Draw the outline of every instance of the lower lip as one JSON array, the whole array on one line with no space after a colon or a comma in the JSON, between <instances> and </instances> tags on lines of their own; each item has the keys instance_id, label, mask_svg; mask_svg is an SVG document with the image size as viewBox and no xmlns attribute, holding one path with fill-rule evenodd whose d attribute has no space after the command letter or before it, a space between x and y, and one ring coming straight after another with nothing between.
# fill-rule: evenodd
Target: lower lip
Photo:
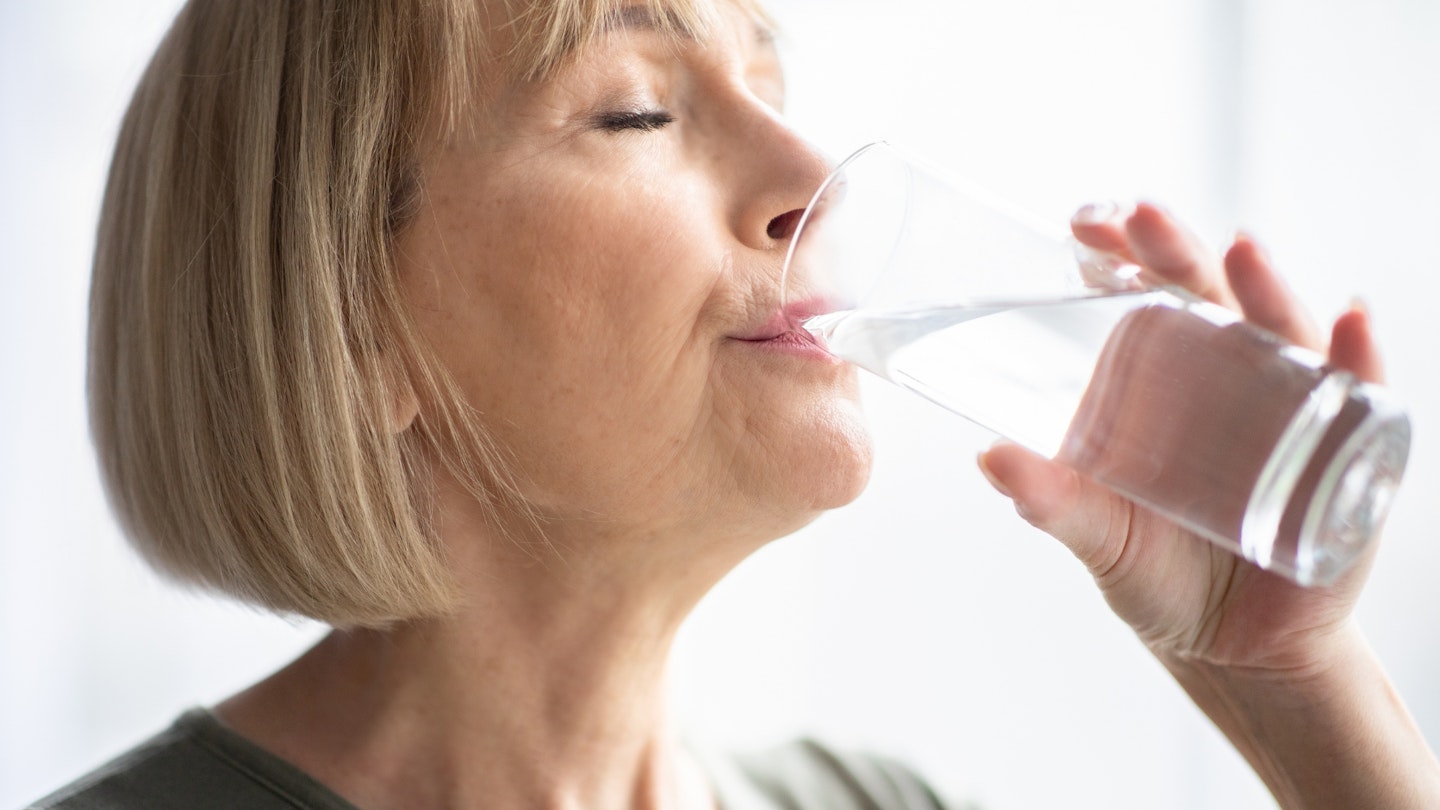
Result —
<instances>
[{"instance_id":1,"label":"lower lip","mask_svg":"<svg viewBox=\"0 0 1440 810\"><path fill-rule=\"evenodd\" d=\"M772 338L760 340L742 340L741 342L762 350L836 363L841 362L824 349L818 341L813 338L794 332L787 332Z\"/></svg>"}]
</instances>

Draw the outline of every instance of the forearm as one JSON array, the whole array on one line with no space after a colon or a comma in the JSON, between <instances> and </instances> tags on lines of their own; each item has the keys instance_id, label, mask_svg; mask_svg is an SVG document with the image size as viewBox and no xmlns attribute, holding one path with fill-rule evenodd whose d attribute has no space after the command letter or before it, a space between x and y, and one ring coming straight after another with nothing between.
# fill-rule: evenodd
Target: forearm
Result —
<instances>
[{"instance_id":1,"label":"forearm","mask_svg":"<svg viewBox=\"0 0 1440 810\"><path fill-rule=\"evenodd\" d=\"M1346 630L1328 664L1306 671L1283 674L1248 672L1161 656L1161 660L1200 707L1243 754L1284 808L1440 808L1440 765L1357 629Z\"/></svg>"}]
</instances>

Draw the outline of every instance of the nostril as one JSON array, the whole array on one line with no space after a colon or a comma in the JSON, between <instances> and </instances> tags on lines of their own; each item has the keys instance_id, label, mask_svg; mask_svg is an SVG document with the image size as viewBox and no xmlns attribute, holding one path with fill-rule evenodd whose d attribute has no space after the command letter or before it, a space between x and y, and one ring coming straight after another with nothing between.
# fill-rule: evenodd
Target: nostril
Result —
<instances>
[{"instance_id":1,"label":"nostril","mask_svg":"<svg viewBox=\"0 0 1440 810\"><path fill-rule=\"evenodd\" d=\"M772 219L767 226L767 234L771 239L779 241L786 240L793 236L803 213L803 209L794 209Z\"/></svg>"}]
</instances>

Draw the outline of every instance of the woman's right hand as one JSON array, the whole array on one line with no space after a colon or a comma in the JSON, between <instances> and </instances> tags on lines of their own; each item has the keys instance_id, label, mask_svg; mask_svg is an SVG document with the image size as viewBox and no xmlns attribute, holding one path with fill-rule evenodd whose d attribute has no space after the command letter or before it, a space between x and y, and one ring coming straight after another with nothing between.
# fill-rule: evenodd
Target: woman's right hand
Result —
<instances>
[{"instance_id":1,"label":"woman's right hand","mask_svg":"<svg viewBox=\"0 0 1440 810\"><path fill-rule=\"evenodd\" d=\"M1373 558L1375 545L1337 582L1325 588L1302 588L1221 549L1168 520L1121 497L1066 466L1005 442L982 454L980 465L996 488L1013 499L1020 516L1063 542L1089 569L1108 602L1235 743L1286 806L1411 806L1371 802L1377 796L1424 797L1440 808L1440 769L1368 650L1351 616ZM1240 310L1247 319L1299 345L1325 351L1319 331L1252 240L1241 237L1218 259L1159 207L1141 204L1128 214L1077 216L1074 233L1087 246L1137 263L1147 281L1180 285L1207 299ZM1382 368L1365 310L1356 306L1335 321L1327 348L1330 363L1368 381L1379 381ZM1393 784L1418 786L1420 793L1373 793L1373 780L1387 774L1401 777ZM1387 752L1387 758L1346 758L1369 732L1382 732L1364 752ZM1370 797L1356 805L1317 800L1317 786L1329 797Z\"/></svg>"},{"instance_id":2,"label":"woman's right hand","mask_svg":"<svg viewBox=\"0 0 1440 810\"><path fill-rule=\"evenodd\" d=\"M1119 496L1070 468L1003 443L982 456L982 466L993 482L1013 497L1023 518L1061 540L1090 570L1111 606L1157 655L1251 670L1295 671L1324 664L1331 638L1345 628L1363 583L1373 549L1337 584L1324 589L1303 588L1261 570L1166 519ZM1075 236L1093 249L1114 254L1142 266L1142 277L1151 282L1179 285L1211 301L1240 310L1252 322L1304 347L1326 350L1313 323L1252 240L1240 237L1219 260L1162 210L1142 203L1131 213L1096 218L1076 217ZM1368 381L1379 381L1382 369L1365 312L1357 307L1339 317L1331 337L1330 362Z\"/></svg>"}]
</instances>

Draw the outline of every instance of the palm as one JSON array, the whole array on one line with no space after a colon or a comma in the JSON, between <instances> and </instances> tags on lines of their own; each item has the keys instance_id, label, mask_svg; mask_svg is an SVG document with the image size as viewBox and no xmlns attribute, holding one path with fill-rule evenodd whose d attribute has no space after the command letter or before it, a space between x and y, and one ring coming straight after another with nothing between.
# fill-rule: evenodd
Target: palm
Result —
<instances>
[{"instance_id":1,"label":"palm","mask_svg":"<svg viewBox=\"0 0 1440 810\"><path fill-rule=\"evenodd\" d=\"M1113 610L1135 629L1141 640L1158 653L1224 665L1282 669L1303 665L1304 650L1291 650L1290 641L1324 636L1344 623L1360 578L1356 574L1328 589L1302 588L1274 574L1267 573L1157 515L1106 493L1118 513L1126 516L1116 528L1122 531L1106 545L1117 550L1115 558L1102 568L1091 567L1097 581Z\"/></svg>"}]
</instances>

